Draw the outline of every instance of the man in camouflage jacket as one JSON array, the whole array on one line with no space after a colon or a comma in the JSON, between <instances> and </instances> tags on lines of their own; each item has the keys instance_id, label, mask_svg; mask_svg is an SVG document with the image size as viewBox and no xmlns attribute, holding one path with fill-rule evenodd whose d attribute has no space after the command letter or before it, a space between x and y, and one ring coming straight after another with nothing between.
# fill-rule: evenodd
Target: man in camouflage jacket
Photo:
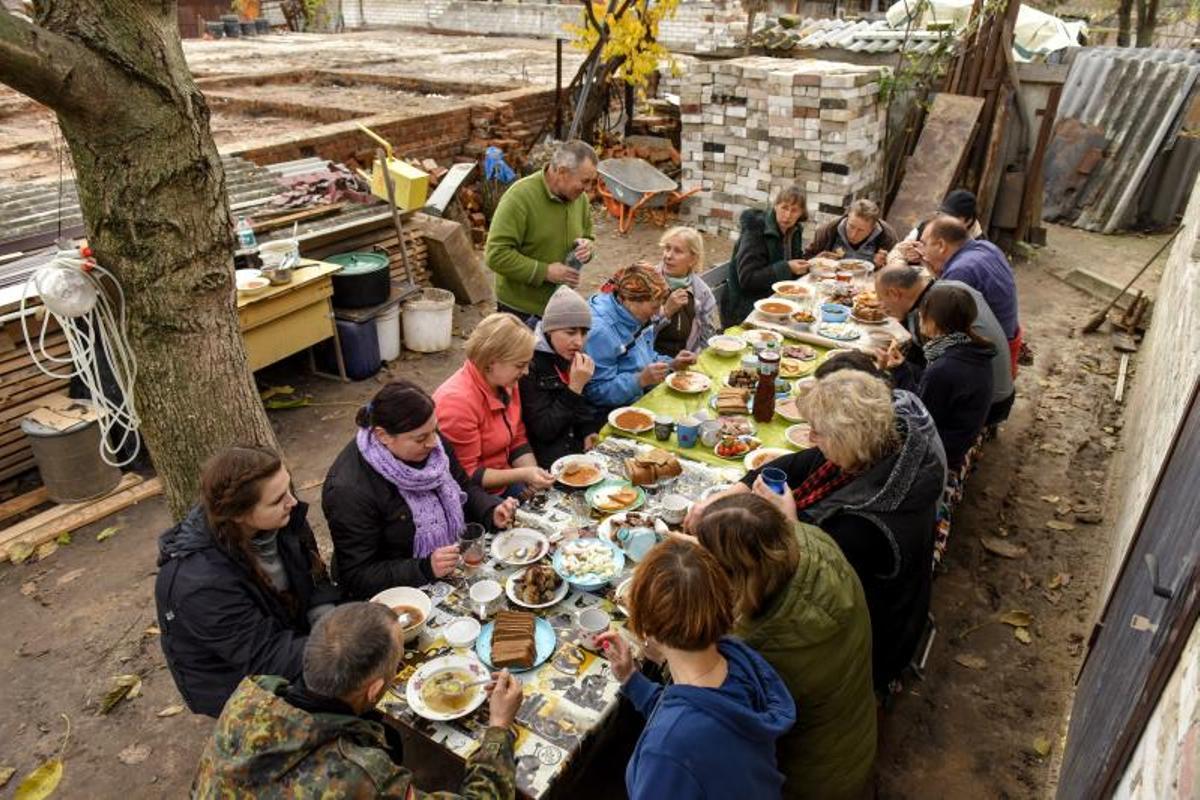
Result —
<instances>
[{"instance_id":1,"label":"man in camouflage jacket","mask_svg":"<svg viewBox=\"0 0 1200 800\"><path fill-rule=\"evenodd\" d=\"M427 794L415 789L412 773L401 764L400 738L375 709L402 658L402 632L390 610L380 604L352 603L338 607L320 620L305 648L305 686L293 685L276 676L245 677L225 706L201 758L192 789L193 798L273 800L277 798L320 797L324 800L370 798L452 798L461 796L442 792ZM515 798L515 767L511 726L521 702L521 684L504 671L497 674L490 702L490 725L478 750L468 760L461 797L494 800Z\"/></svg>"}]
</instances>

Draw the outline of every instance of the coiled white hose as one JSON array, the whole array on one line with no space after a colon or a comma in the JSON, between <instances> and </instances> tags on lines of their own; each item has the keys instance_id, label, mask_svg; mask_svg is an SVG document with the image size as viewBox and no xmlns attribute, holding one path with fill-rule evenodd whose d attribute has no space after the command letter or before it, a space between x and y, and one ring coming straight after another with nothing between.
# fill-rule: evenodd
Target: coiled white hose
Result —
<instances>
[{"instance_id":1,"label":"coiled white hose","mask_svg":"<svg viewBox=\"0 0 1200 800\"><path fill-rule=\"evenodd\" d=\"M20 315L26 346L34 363L44 374L61 379L79 378L90 394L100 429L100 455L106 463L119 468L131 462L140 449L140 422L134 406L134 393L137 369L136 358L128 346L123 289L115 277L92 259L89 250L59 250L50 263L34 271L26 281L21 298ZM32 286L45 307L41 330L37 335L36 349L29 330L26 305ZM70 351L68 357L55 356L46 350L45 339L52 317L64 333ZM102 351L121 396L109 399L104 392L98 354ZM118 454L129 444L131 454L123 459ZM115 310L107 288L118 298Z\"/></svg>"}]
</instances>

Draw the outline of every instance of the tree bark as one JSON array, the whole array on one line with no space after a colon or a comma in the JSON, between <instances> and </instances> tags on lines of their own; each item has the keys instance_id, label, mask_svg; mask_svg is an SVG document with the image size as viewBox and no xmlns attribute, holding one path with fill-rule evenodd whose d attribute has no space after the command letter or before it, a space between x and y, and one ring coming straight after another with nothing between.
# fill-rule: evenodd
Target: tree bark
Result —
<instances>
[{"instance_id":1,"label":"tree bark","mask_svg":"<svg viewBox=\"0 0 1200 800\"><path fill-rule=\"evenodd\" d=\"M1117 15L1118 17L1118 23L1117 46L1122 47L1127 47L1130 45L1131 19L1134 0L1119 0Z\"/></svg>"},{"instance_id":2,"label":"tree bark","mask_svg":"<svg viewBox=\"0 0 1200 800\"><path fill-rule=\"evenodd\" d=\"M0 10L0 81L54 109L72 154L87 239L98 261L116 275L126 294L130 344L139 364L134 399L149 452L163 482L171 512L178 518L195 499L200 465L214 451L237 442L277 445L249 370L236 312L232 257L232 229L223 168L210 132L208 107L185 62L177 27L175 3L150 0L45 0L35 4L35 25Z\"/></svg>"},{"instance_id":3,"label":"tree bark","mask_svg":"<svg viewBox=\"0 0 1200 800\"><path fill-rule=\"evenodd\" d=\"M1137 16L1136 47L1152 47L1157 22L1158 0L1136 0Z\"/></svg>"}]
</instances>

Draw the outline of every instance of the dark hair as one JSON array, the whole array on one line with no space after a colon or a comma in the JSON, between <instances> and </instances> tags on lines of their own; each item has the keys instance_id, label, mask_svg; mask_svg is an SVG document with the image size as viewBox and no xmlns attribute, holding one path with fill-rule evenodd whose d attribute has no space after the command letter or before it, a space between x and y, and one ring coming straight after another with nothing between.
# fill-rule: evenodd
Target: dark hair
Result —
<instances>
[{"instance_id":1,"label":"dark hair","mask_svg":"<svg viewBox=\"0 0 1200 800\"><path fill-rule=\"evenodd\" d=\"M800 551L794 527L779 510L758 495L742 493L718 499L705 509L695 532L702 546L714 556L730 580L736 599L736 611L743 620L752 619L765 611L772 600L791 580L799 562Z\"/></svg>"},{"instance_id":2,"label":"dark hair","mask_svg":"<svg viewBox=\"0 0 1200 800\"><path fill-rule=\"evenodd\" d=\"M961 245L969 239L969 233L967 227L957 218L950 216L943 215L934 218L927 226L930 239L938 239L952 246Z\"/></svg>"},{"instance_id":3,"label":"dark hair","mask_svg":"<svg viewBox=\"0 0 1200 800\"><path fill-rule=\"evenodd\" d=\"M358 426L364 428L381 427L389 434L395 435L413 430L426 423L434 413L435 407L434 402L426 391L411 381L401 379L389 383L379 390L369 403L358 410L355 421Z\"/></svg>"},{"instance_id":4,"label":"dark hair","mask_svg":"<svg viewBox=\"0 0 1200 800\"><path fill-rule=\"evenodd\" d=\"M992 343L971 328L979 314L975 299L967 290L961 287L935 283L924 296L920 308L921 317L930 319L943 334L965 333L977 344L993 348Z\"/></svg>"},{"instance_id":5,"label":"dark hair","mask_svg":"<svg viewBox=\"0 0 1200 800\"><path fill-rule=\"evenodd\" d=\"M940 213L949 215L959 219L974 222L977 218L977 199L973 193L964 189L955 189L948 193L943 200L939 208Z\"/></svg>"},{"instance_id":6,"label":"dark hair","mask_svg":"<svg viewBox=\"0 0 1200 800\"><path fill-rule=\"evenodd\" d=\"M294 593L278 591L259 565L251 550L249 539L234 519L249 512L261 500L263 483L284 467L280 456L272 449L255 445L232 446L215 454L203 465L200 478L201 502L211 531L218 546L249 569L255 583L264 591L279 598L291 614L295 615L297 602ZM315 568L324 569L313 541L309 547Z\"/></svg>"},{"instance_id":7,"label":"dark hair","mask_svg":"<svg viewBox=\"0 0 1200 800\"><path fill-rule=\"evenodd\" d=\"M814 370L814 377L819 380L829 375L845 370L855 370L863 372L890 382L890 375L885 371L879 368L873 356L861 350L839 350L830 354L826 360Z\"/></svg>"},{"instance_id":8,"label":"dark hair","mask_svg":"<svg viewBox=\"0 0 1200 800\"><path fill-rule=\"evenodd\" d=\"M394 633L398 623L395 613L384 604L373 602L352 602L338 606L321 617L314 627L305 645L303 655L303 676L306 687L320 696L342 698L361 688L372 679L382 677L388 682L393 676L389 674L401 657L402 647Z\"/></svg>"},{"instance_id":9,"label":"dark hair","mask_svg":"<svg viewBox=\"0 0 1200 800\"><path fill-rule=\"evenodd\" d=\"M635 571L628 595L628 628L641 638L652 637L664 645L686 651L702 650L713 644L731 628L733 623L732 590L728 579L713 555L700 546L676 539L667 539L649 552Z\"/></svg>"},{"instance_id":10,"label":"dark hair","mask_svg":"<svg viewBox=\"0 0 1200 800\"><path fill-rule=\"evenodd\" d=\"M771 206L782 204L798 205L800 209L799 221L807 221L808 217L806 193L802 184L798 183L794 183L781 189L775 197Z\"/></svg>"}]
</instances>

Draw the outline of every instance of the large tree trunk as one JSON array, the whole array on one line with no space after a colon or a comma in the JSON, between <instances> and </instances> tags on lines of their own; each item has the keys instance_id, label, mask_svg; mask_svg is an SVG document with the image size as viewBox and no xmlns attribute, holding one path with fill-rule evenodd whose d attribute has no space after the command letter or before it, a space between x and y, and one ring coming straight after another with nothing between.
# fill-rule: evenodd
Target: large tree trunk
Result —
<instances>
[{"instance_id":1,"label":"large tree trunk","mask_svg":"<svg viewBox=\"0 0 1200 800\"><path fill-rule=\"evenodd\" d=\"M1117 13L1118 19L1117 47L1126 47L1130 45L1130 35L1132 27L1131 20L1134 0L1119 0Z\"/></svg>"},{"instance_id":2,"label":"large tree trunk","mask_svg":"<svg viewBox=\"0 0 1200 800\"><path fill-rule=\"evenodd\" d=\"M1136 47L1152 47L1157 20L1158 0L1136 0L1137 16Z\"/></svg>"},{"instance_id":3,"label":"large tree trunk","mask_svg":"<svg viewBox=\"0 0 1200 800\"><path fill-rule=\"evenodd\" d=\"M275 445L275 439L249 372L236 313L232 263L232 229L222 166L210 132L208 108L185 62L177 28L175 3L149 0L45 0L35 5L35 26L0 10L0 81L54 109L72 154L87 237L98 261L117 275L127 300L130 342L139 364L135 398L149 452L164 483L171 511L179 517L195 497L200 464L215 450L236 442Z\"/></svg>"}]
</instances>

